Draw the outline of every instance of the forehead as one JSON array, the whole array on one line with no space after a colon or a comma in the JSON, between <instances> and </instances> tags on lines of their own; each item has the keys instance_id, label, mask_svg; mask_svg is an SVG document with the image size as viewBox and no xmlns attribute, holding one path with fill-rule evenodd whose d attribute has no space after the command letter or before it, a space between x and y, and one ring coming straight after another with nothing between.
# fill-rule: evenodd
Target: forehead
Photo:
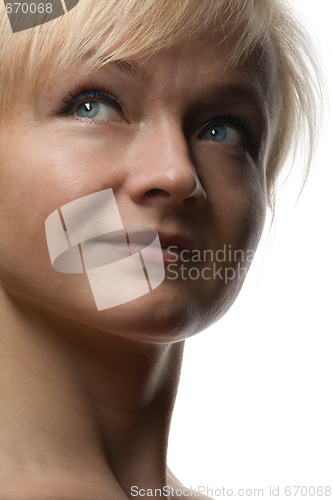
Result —
<instances>
[{"instance_id":1,"label":"forehead","mask_svg":"<svg viewBox=\"0 0 333 500\"><path fill-rule=\"evenodd\" d=\"M215 79L222 80L229 77L240 80L254 76L261 82L263 88L267 88L267 77L270 72L272 64L264 50L259 47L257 47L248 54L238 59L233 58L234 51L233 48L236 42L237 33L234 36L230 37L225 41L221 41L221 37L211 36L201 39L191 40L165 49L155 53L148 58L139 58L135 60L144 72L146 67L150 75L154 75L156 66L169 68L173 68L174 73L169 75L170 79L176 78L177 74L186 75L191 79L191 75L197 74L197 84L204 80Z\"/></svg>"},{"instance_id":2,"label":"forehead","mask_svg":"<svg viewBox=\"0 0 333 500\"><path fill-rule=\"evenodd\" d=\"M209 101L208 96L214 102L221 97L225 102L228 98L232 101L241 98L256 104L258 108L269 108L273 93L274 71L274 57L268 47L258 46L245 56L237 60L232 58L234 45L239 35L236 33L223 42L220 35L207 35L171 46L160 50L148 56L115 61L103 65L103 60L107 60L108 54L101 58L101 65L99 72L107 78L110 72L131 82L135 82L137 89L145 87L151 92L155 88L159 89L159 99L171 98L175 104L178 97L184 104L193 97L205 96L205 101ZM95 55L93 51L85 55L87 60Z\"/></svg>"},{"instance_id":3,"label":"forehead","mask_svg":"<svg viewBox=\"0 0 333 500\"><path fill-rule=\"evenodd\" d=\"M235 47L239 33L235 33L226 40L221 40L221 34L209 35L205 34L201 36L157 50L152 54L139 57L135 56L124 59L110 59L112 48L106 53L99 53L98 46L86 53L77 65L75 71L81 77L90 72L98 72L107 74L111 70L116 70L128 78L149 84L158 80L162 87L164 82L165 91L175 89L178 82L180 86L189 83L191 87L221 83L225 84L230 83L256 88L265 100L269 98L271 91L275 70L273 50L268 46L257 46L249 53L237 59L233 58ZM67 68L67 75L72 71Z\"/></svg>"}]
</instances>

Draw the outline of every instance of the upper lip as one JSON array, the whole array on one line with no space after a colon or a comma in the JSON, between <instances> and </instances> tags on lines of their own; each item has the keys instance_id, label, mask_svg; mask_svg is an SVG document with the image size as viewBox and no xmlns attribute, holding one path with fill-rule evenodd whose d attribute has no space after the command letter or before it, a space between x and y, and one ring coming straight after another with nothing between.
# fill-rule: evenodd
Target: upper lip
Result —
<instances>
[{"instance_id":1,"label":"upper lip","mask_svg":"<svg viewBox=\"0 0 333 500\"><path fill-rule=\"evenodd\" d=\"M171 247L177 247L176 250L179 251L185 250L193 251L195 247L194 243L191 238L190 238L185 235L179 233L171 234L164 233L161 231L157 230L159 237L162 249L167 249Z\"/></svg>"},{"instance_id":2,"label":"upper lip","mask_svg":"<svg viewBox=\"0 0 333 500\"><path fill-rule=\"evenodd\" d=\"M191 238L181 233L166 233L156 228L147 226L146 228L139 229L140 226L128 226L124 228L130 230L130 241L131 245L142 244L151 238L151 231L155 230L158 234L162 250L163 249L167 249L171 247L177 251L187 250L192 251L195 249L195 244ZM125 234L123 230L119 230L93 239L106 239L106 241L110 241L114 244L123 243L124 241Z\"/></svg>"}]
</instances>

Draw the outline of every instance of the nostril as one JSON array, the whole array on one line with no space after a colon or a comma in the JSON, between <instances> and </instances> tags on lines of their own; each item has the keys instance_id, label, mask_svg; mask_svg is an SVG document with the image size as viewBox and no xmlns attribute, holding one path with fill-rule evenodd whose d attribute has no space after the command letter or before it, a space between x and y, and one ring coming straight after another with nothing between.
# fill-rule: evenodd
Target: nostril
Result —
<instances>
[{"instance_id":1,"label":"nostril","mask_svg":"<svg viewBox=\"0 0 333 500\"><path fill-rule=\"evenodd\" d=\"M148 190L145 194L151 198L157 197L155 196L159 195L165 195L170 196L166 192L160 189L155 188Z\"/></svg>"}]
</instances>

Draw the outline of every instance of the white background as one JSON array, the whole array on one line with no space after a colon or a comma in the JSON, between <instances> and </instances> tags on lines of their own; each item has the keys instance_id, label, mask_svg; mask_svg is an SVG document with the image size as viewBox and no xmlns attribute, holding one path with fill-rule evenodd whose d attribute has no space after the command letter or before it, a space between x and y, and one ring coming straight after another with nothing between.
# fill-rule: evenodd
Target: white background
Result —
<instances>
[{"instance_id":1,"label":"white background","mask_svg":"<svg viewBox=\"0 0 333 500\"><path fill-rule=\"evenodd\" d=\"M288 497L283 492L285 485L321 486L331 485L333 498L333 325L332 315L333 253L332 223L333 161L333 120L331 115L326 122L314 168L308 184L295 208L300 180L291 179L287 188L283 189L278 197L275 229L268 235L267 228L259 251L240 296L230 311L220 322L187 342L181 382L170 436L169 455L169 466L186 486L204 486L215 490L228 488L264 488L265 498L269 498L269 487L280 486L280 498L319 498L320 495ZM318 44L326 73L328 90L333 97L333 4L331 0L296 0L295 4L304 17ZM223 498L222 493L209 491L209 495L215 498Z\"/></svg>"}]
</instances>

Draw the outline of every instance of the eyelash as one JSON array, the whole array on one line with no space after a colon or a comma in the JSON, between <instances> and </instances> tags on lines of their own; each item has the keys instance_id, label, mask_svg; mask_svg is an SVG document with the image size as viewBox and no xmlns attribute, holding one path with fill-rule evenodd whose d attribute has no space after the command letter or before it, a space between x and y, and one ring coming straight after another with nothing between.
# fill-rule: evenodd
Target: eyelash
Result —
<instances>
[{"instance_id":1,"label":"eyelash","mask_svg":"<svg viewBox=\"0 0 333 500\"><path fill-rule=\"evenodd\" d=\"M63 100L65 106L63 106L59 109L57 114L59 115L68 113L74 108L76 104L79 104L86 99L98 99L105 102L114 105L123 115L123 110L121 105L117 97L112 97L102 88L93 87L77 87L75 93L68 91L69 97L65 97Z\"/></svg>"}]
</instances>

